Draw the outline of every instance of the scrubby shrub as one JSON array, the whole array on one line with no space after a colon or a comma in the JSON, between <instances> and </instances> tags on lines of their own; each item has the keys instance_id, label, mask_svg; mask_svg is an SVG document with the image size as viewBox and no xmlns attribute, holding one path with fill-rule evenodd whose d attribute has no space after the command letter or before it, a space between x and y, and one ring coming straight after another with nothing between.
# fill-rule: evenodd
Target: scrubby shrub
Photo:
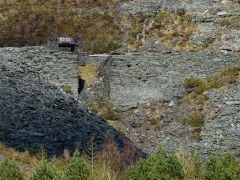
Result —
<instances>
[{"instance_id":1,"label":"scrubby shrub","mask_svg":"<svg viewBox=\"0 0 240 180\"><path fill-rule=\"evenodd\" d=\"M204 124L204 120L203 115L201 111L194 108L193 108L189 110L188 113L188 117L186 118L182 117L184 118L180 119L180 122L184 123L182 124L187 124L194 127L202 127Z\"/></svg>"},{"instance_id":2,"label":"scrubby shrub","mask_svg":"<svg viewBox=\"0 0 240 180\"><path fill-rule=\"evenodd\" d=\"M105 140L105 144L103 148L99 153L98 151L97 160L98 164L102 164L104 166L116 171L120 169L122 166L121 161L120 152L119 152L115 142L114 139L110 138L106 138Z\"/></svg>"},{"instance_id":3,"label":"scrubby shrub","mask_svg":"<svg viewBox=\"0 0 240 180\"><path fill-rule=\"evenodd\" d=\"M57 172L56 168L55 168L50 164L46 161L43 161L41 165L37 168L36 169L31 178L31 180L60 180L64 178L59 174Z\"/></svg>"},{"instance_id":4,"label":"scrubby shrub","mask_svg":"<svg viewBox=\"0 0 240 180\"><path fill-rule=\"evenodd\" d=\"M108 120L119 120L120 118L119 114L115 111L113 109L113 105L107 101L102 98L99 98L98 101L98 108L100 111L100 116L105 119Z\"/></svg>"},{"instance_id":5,"label":"scrubby shrub","mask_svg":"<svg viewBox=\"0 0 240 180\"><path fill-rule=\"evenodd\" d=\"M239 161L232 153L228 152L221 155L213 154L212 154L206 163L204 173L204 179L209 180L224 180L228 179L231 180L235 180L239 179L240 175L240 165Z\"/></svg>"},{"instance_id":6,"label":"scrubby shrub","mask_svg":"<svg viewBox=\"0 0 240 180\"><path fill-rule=\"evenodd\" d=\"M186 78L184 81L183 86L186 88L193 88L198 86L202 84L203 82L203 81L197 78Z\"/></svg>"},{"instance_id":7,"label":"scrubby shrub","mask_svg":"<svg viewBox=\"0 0 240 180\"><path fill-rule=\"evenodd\" d=\"M177 10L177 15L182 16L184 16L186 12L187 11L183 8L181 8Z\"/></svg>"},{"instance_id":8,"label":"scrubby shrub","mask_svg":"<svg viewBox=\"0 0 240 180\"><path fill-rule=\"evenodd\" d=\"M190 154L185 150L181 148L180 148L178 152L176 152L177 155L183 168L184 174L184 179L189 180L202 180L202 165L199 158L193 149L190 153Z\"/></svg>"},{"instance_id":9,"label":"scrubby shrub","mask_svg":"<svg viewBox=\"0 0 240 180\"><path fill-rule=\"evenodd\" d=\"M240 67L229 67L227 68L221 72L219 76L222 82L222 84L227 84L225 83L231 84L237 82L240 70Z\"/></svg>"},{"instance_id":10,"label":"scrubby shrub","mask_svg":"<svg viewBox=\"0 0 240 180\"><path fill-rule=\"evenodd\" d=\"M185 79L183 86L186 88L192 88L190 94L188 94L188 98L189 102L192 102L192 100L197 101L198 106L200 103L202 106L207 99L207 96L203 94L204 91L216 88L220 88L224 86L225 85L235 83L239 81L239 76L240 68L238 67L229 67L225 69L218 74L214 76L209 77L208 76L206 80L202 80L195 78Z\"/></svg>"},{"instance_id":11,"label":"scrubby shrub","mask_svg":"<svg viewBox=\"0 0 240 180\"><path fill-rule=\"evenodd\" d=\"M202 48L205 49L209 47L209 43L208 42L204 42L203 44L202 42Z\"/></svg>"},{"instance_id":12,"label":"scrubby shrub","mask_svg":"<svg viewBox=\"0 0 240 180\"><path fill-rule=\"evenodd\" d=\"M224 19L220 21L220 25L223 26L229 26L231 24L229 20L225 19Z\"/></svg>"},{"instance_id":13,"label":"scrubby shrub","mask_svg":"<svg viewBox=\"0 0 240 180\"><path fill-rule=\"evenodd\" d=\"M93 113L97 113L98 112L98 108L97 107L92 100L89 100L87 103L89 108Z\"/></svg>"},{"instance_id":14,"label":"scrubby shrub","mask_svg":"<svg viewBox=\"0 0 240 180\"><path fill-rule=\"evenodd\" d=\"M202 128L200 127L198 127L194 129L191 133L191 137L197 141L200 142L198 141L202 140L202 135L201 134Z\"/></svg>"},{"instance_id":15,"label":"scrubby shrub","mask_svg":"<svg viewBox=\"0 0 240 180\"><path fill-rule=\"evenodd\" d=\"M148 120L151 124L152 125L156 125L158 120L154 117L150 118Z\"/></svg>"},{"instance_id":16,"label":"scrubby shrub","mask_svg":"<svg viewBox=\"0 0 240 180\"><path fill-rule=\"evenodd\" d=\"M118 44L117 44L113 41L111 41L108 46L108 50L106 51L110 52L117 49L118 48Z\"/></svg>"},{"instance_id":17,"label":"scrubby shrub","mask_svg":"<svg viewBox=\"0 0 240 180\"><path fill-rule=\"evenodd\" d=\"M64 92L68 94L69 93L71 93L71 86L67 84L63 86L63 92Z\"/></svg>"},{"instance_id":18,"label":"scrubby shrub","mask_svg":"<svg viewBox=\"0 0 240 180\"><path fill-rule=\"evenodd\" d=\"M23 175L18 166L14 161L10 160L7 158L5 158L0 164L0 180L23 180Z\"/></svg>"},{"instance_id":19,"label":"scrubby shrub","mask_svg":"<svg viewBox=\"0 0 240 180\"><path fill-rule=\"evenodd\" d=\"M167 12L160 12L157 16L157 18L155 19L158 23L162 24L160 23L164 23L162 22L168 18L170 18L170 14Z\"/></svg>"},{"instance_id":20,"label":"scrubby shrub","mask_svg":"<svg viewBox=\"0 0 240 180\"><path fill-rule=\"evenodd\" d=\"M79 151L76 150L74 153L74 155L69 164L66 166L65 171L64 173L67 180L87 180L90 176L90 167L88 163L82 158L78 155L80 154Z\"/></svg>"},{"instance_id":21,"label":"scrubby shrub","mask_svg":"<svg viewBox=\"0 0 240 180\"><path fill-rule=\"evenodd\" d=\"M164 150L161 147L159 150L146 159L141 159L136 166L131 166L127 172L125 176L122 177L122 180L130 180L128 179L135 180L147 180L145 179L154 180L154 179L165 180L178 179L180 180L184 178L184 174L182 166L177 156L172 152L168 153Z\"/></svg>"}]
</instances>

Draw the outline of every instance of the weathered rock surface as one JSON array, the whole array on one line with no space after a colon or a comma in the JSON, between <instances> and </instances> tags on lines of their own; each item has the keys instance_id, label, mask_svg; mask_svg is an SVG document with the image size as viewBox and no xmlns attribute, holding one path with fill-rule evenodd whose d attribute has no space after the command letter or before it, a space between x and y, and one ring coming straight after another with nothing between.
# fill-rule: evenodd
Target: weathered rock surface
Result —
<instances>
[{"instance_id":1,"label":"weathered rock surface","mask_svg":"<svg viewBox=\"0 0 240 180\"><path fill-rule=\"evenodd\" d=\"M161 42L161 35L155 33L155 31L151 31L154 26L151 26L152 22L156 23L157 15L160 12L178 13L179 10L183 10L184 13L181 15L183 18L185 13L191 17L191 19L185 20L194 24L197 27L187 40L195 51L198 51L206 48L212 51L221 51L228 52L232 51L234 52L239 51L238 33L240 21L239 18L240 17L239 4L230 0L223 1L215 0L186 0L182 1L172 0L161 0L157 1L149 0L135 0L131 1L123 1L115 8L114 12L119 14L118 23L120 23L124 34L124 39L122 45L122 49L126 51L126 49L135 50L131 45L129 45L126 39L133 39L130 37L134 29L130 28L136 19L138 23L144 21L144 25L142 26L142 30L138 32L135 38L136 40L136 47L140 45L140 51L144 50L149 46L152 52L162 52L162 47L156 46L152 43L149 45L148 41L153 39L158 40L165 45L176 50L185 51L189 51L181 47L175 46L181 38L171 37L166 38L167 40ZM173 35L176 29L169 27L167 28ZM158 24L158 28L162 28L160 24ZM188 32L184 35L187 36ZM191 50L190 46L188 50Z\"/></svg>"},{"instance_id":2,"label":"weathered rock surface","mask_svg":"<svg viewBox=\"0 0 240 180\"><path fill-rule=\"evenodd\" d=\"M78 94L78 64L77 55L67 51L52 51L44 47L37 47L8 48L1 48L0 53L15 59L19 61L24 62L28 65L32 67L37 72L46 80L50 83L56 85L62 92L65 85L71 87L71 91L70 93L74 95L74 98L77 98Z\"/></svg>"},{"instance_id":3,"label":"weathered rock surface","mask_svg":"<svg viewBox=\"0 0 240 180\"><path fill-rule=\"evenodd\" d=\"M205 123L203 128L201 132L202 140L198 142L193 138L191 133L194 129L194 128L183 125L176 121L172 121L168 126L164 128L159 137L159 141L168 149L175 149L181 145L188 150L195 149L203 159L213 152L222 152L230 150L238 157L240 157L239 148L240 148L239 143L240 139L239 138L240 127L239 114L240 84L234 84L229 87L224 89L220 89L217 91L211 90L206 93L208 99L205 103L205 105L211 112L208 111L204 112L205 118ZM177 137L173 132L179 132L181 135Z\"/></svg>"},{"instance_id":4,"label":"weathered rock surface","mask_svg":"<svg viewBox=\"0 0 240 180\"><path fill-rule=\"evenodd\" d=\"M185 78L193 77L204 78L217 73L228 66L240 65L240 56L214 52L185 53L173 52L163 49L162 53L131 53L107 56L91 56L88 63L100 63L98 72L102 79L93 86L85 89L83 96L88 96L94 100L98 96L109 97L111 101L119 112L122 119L114 124L119 129L132 141L136 143L144 152L151 153L161 144L169 150L176 149L181 146L189 150L192 148L196 149L203 160L213 151L222 151L230 149L238 156L238 135L240 131L238 119L239 93L239 85L233 85L227 89L216 92L212 91L207 92L208 99L205 106L213 111L215 115L205 115L205 125L201 131L202 140L198 142L192 137L193 128L179 123L179 117L186 109L181 107L180 102L185 92L182 84ZM81 104L68 95L64 94L59 90L58 81L54 80L58 73L61 78L66 80L70 77L64 78L58 68L64 68L68 63L54 67L59 63L64 63L63 57L74 61L75 56L67 52L51 52L42 47L27 47L23 48L2 48L0 65L1 69L0 94L0 115L1 127L0 140L20 150L44 146L50 154L60 154L64 148L72 150L76 147L83 149L89 140L90 136L94 136L98 147L102 146L105 135L113 136L120 146L126 139L102 119L91 113ZM44 71L45 63L49 71ZM55 61L60 58L60 62Z\"/></svg>"},{"instance_id":5,"label":"weathered rock surface","mask_svg":"<svg viewBox=\"0 0 240 180\"><path fill-rule=\"evenodd\" d=\"M240 66L240 56L223 53L210 52L192 53L179 53L175 52L158 54L154 53L131 53L124 55L116 55L112 56L107 65L110 72L108 72L110 85L110 100L116 107L122 117L121 121L115 123L115 126L120 129L146 153L150 153L156 150L161 143L167 150L175 150L181 147L188 150L195 149L204 162L212 152L223 152L230 149L236 155L240 157L238 144L239 144L240 125L238 121L239 93L239 84L235 84L222 90L215 91L211 90L205 93L208 98L204 106L210 111L203 111L205 123L204 128L191 127L178 122L182 115L186 112L188 108L181 104L181 100L186 91L182 85L185 78L204 78L218 73L223 69L229 66ZM198 140L194 137L192 131L200 130L200 135L202 140Z\"/></svg>"},{"instance_id":6,"label":"weathered rock surface","mask_svg":"<svg viewBox=\"0 0 240 180\"><path fill-rule=\"evenodd\" d=\"M124 2L124 0L116 9L116 11L124 14L125 13L133 14L134 15L142 13L147 14L153 14L159 11L175 11L175 10L180 8L184 8L188 11L196 12L199 13L203 13L207 10L212 7L217 6L216 2L214 2L210 0L186 0L183 2L175 0L160 0L156 1L152 0L140 0L142 1L136 0L132 0L134 1L128 1Z\"/></svg>"},{"instance_id":7,"label":"weathered rock surface","mask_svg":"<svg viewBox=\"0 0 240 180\"><path fill-rule=\"evenodd\" d=\"M42 48L38 47L30 47L28 48L5 48L0 50L0 141L6 143L8 146L16 148L18 150L45 148L49 155L60 155L64 149L68 149L72 152L76 148L83 150L89 142L91 136L95 138L97 149L103 146L105 136L114 137L119 147L123 144L126 138L114 129L104 120L94 114L90 113L86 108L72 97L64 94L53 84L46 77L53 75L49 72L50 62L46 58L50 56L41 54ZM37 71L43 67L48 67L46 74L44 70ZM57 59L52 66L58 69ZM66 55L66 53L56 52L60 56ZM68 61L67 55L65 60ZM66 73L61 75L67 76ZM30 55L32 57L26 57Z\"/></svg>"},{"instance_id":8,"label":"weathered rock surface","mask_svg":"<svg viewBox=\"0 0 240 180\"><path fill-rule=\"evenodd\" d=\"M222 53L214 53L202 52L200 53L167 53L163 54L149 53L131 53L124 55L116 55L112 56L109 76L110 86L110 101L116 105L130 105L135 106L138 104L154 101L169 100L181 97L184 92L183 86L182 85L185 78L195 77L196 78L204 78L220 71L227 66L240 65L240 57Z\"/></svg>"}]
</instances>

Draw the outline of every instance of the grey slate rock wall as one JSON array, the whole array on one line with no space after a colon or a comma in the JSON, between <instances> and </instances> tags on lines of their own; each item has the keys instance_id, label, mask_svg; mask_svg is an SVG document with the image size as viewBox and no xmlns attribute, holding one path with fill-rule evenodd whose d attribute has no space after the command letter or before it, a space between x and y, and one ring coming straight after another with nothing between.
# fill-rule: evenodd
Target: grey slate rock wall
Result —
<instances>
[{"instance_id":1,"label":"grey slate rock wall","mask_svg":"<svg viewBox=\"0 0 240 180\"><path fill-rule=\"evenodd\" d=\"M50 73L52 65L48 62L41 64L41 62L45 62L47 58L59 57L63 58L70 54L65 53L55 52L54 56L50 55L40 54L45 48L35 47L30 48L5 48L0 50L0 141L5 143L9 146L18 150L33 149L44 147L50 156L55 155L60 155L64 149L69 149L72 153L77 147L83 150L89 142L92 135L95 139L96 147L101 148L104 143L104 138L107 136L114 138L118 146L121 147L125 141L126 138L109 125L106 121L91 113L81 104L72 97L64 94L52 83L48 82L52 80L50 77L56 75ZM74 66L70 62L65 65ZM48 68L44 69L46 65Z\"/></svg>"},{"instance_id":2,"label":"grey slate rock wall","mask_svg":"<svg viewBox=\"0 0 240 180\"><path fill-rule=\"evenodd\" d=\"M77 55L67 51L56 51L50 50L44 47L23 47L21 48L1 48L0 53L4 54L5 56L9 56L9 58L13 58L23 61L28 64L36 71L46 80L50 83L57 86L61 91L65 85L70 85L72 93L76 99L78 95L78 64Z\"/></svg>"},{"instance_id":3,"label":"grey slate rock wall","mask_svg":"<svg viewBox=\"0 0 240 180\"><path fill-rule=\"evenodd\" d=\"M109 69L111 69L109 80L110 82L110 100L115 106L124 105L128 105L135 106L139 103L140 104L147 102L163 100L170 100L173 98L180 98L184 92L184 89L182 85L185 78L205 78L216 73L217 73L228 66L239 65L240 63L240 57L222 53L203 52L199 53L167 53L163 54L149 53L131 53L124 55L112 55L112 64Z\"/></svg>"}]
</instances>

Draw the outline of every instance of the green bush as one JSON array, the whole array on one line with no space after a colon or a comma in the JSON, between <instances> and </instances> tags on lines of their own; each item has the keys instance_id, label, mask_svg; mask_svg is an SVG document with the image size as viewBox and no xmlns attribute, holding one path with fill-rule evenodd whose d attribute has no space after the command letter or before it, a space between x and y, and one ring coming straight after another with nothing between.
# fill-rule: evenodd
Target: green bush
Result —
<instances>
[{"instance_id":1,"label":"green bush","mask_svg":"<svg viewBox=\"0 0 240 180\"><path fill-rule=\"evenodd\" d=\"M193 151L192 149L190 154L186 151L183 149L179 149L181 150L177 152L177 154L182 165L184 173L184 179L189 180L202 180L202 165L199 158L196 154L194 150Z\"/></svg>"},{"instance_id":2,"label":"green bush","mask_svg":"<svg viewBox=\"0 0 240 180\"><path fill-rule=\"evenodd\" d=\"M204 119L203 115L201 111L194 108L190 109L188 114L190 115L186 118L180 119L180 122L184 123L182 124L187 124L193 127L202 127L204 124Z\"/></svg>"},{"instance_id":3,"label":"green bush","mask_svg":"<svg viewBox=\"0 0 240 180\"><path fill-rule=\"evenodd\" d=\"M18 166L15 162L10 160L7 158L6 158L1 162L0 167L0 180L23 180L23 175L20 170Z\"/></svg>"},{"instance_id":4,"label":"green bush","mask_svg":"<svg viewBox=\"0 0 240 180\"><path fill-rule=\"evenodd\" d=\"M234 157L234 156L232 153L228 152L221 155L213 154L212 154L206 163L205 169L204 172L204 179L209 180L235 180L240 179L240 164L238 159Z\"/></svg>"},{"instance_id":5,"label":"green bush","mask_svg":"<svg viewBox=\"0 0 240 180\"><path fill-rule=\"evenodd\" d=\"M190 114L189 118L187 119L187 123L191 125L192 126L196 127L203 126L204 124L204 120L202 112L200 110L196 110L194 107L190 112L189 114Z\"/></svg>"},{"instance_id":6,"label":"green bush","mask_svg":"<svg viewBox=\"0 0 240 180\"><path fill-rule=\"evenodd\" d=\"M102 98L99 98L98 101L98 108L100 111L100 116L106 120L118 120L120 119L120 115L115 111L113 109L113 105L107 101Z\"/></svg>"},{"instance_id":7,"label":"green bush","mask_svg":"<svg viewBox=\"0 0 240 180\"><path fill-rule=\"evenodd\" d=\"M203 83L203 81L197 78L187 78L185 79L183 84L185 88L193 88L199 86Z\"/></svg>"},{"instance_id":8,"label":"green bush","mask_svg":"<svg viewBox=\"0 0 240 180\"><path fill-rule=\"evenodd\" d=\"M110 52L117 49L118 48L118 44L117 44L113 41L112 40L109 44L107 52Z\"/></svg>"},{"instance_id":9,"label":"green bush","mask_svg":"<svg viewBox=\"0 0 240 180\"><path fill-rule=\"evenodd\" d=\"M228 26L232 23L228 20L226 19L224 19L220 21L220 25L223 26Z\"/></svg>"},{"instance_id":10,"label":"green bush","mask_svg":"<svg viewBox=\"0 0 240 180\"><path fill-rule=\"evenodd\" d=\"M170 14L167 12L159 12L159 13L156 18L155 20L159 23L162 23L164 19L165 20L167 20L165 19L170 18Z\"/></svg>"},{"instance_id":11,"label":"green bush","mask_svg":"<svg viewBox=\"0 0 240 180\"><path fill-rule=\"evenodd\" d=\"M65 86L64 84L63 91L66 93L71 93L71 86L67 84Z\"/></svg>"},{"instance_id":12,"label":"green bush","mask_svg":"<svg viewBox=\"0 0 240 180\"><path fill-rule=\"evenodd\" d=\"M142 159L138 162L137 166L131 166L127 172L122 178L122 180L130 180L128 179L135 180L166 180L177 179L179 180L184 178L184 174L181 163L180 162L177 156L173 153L168 153L160 147L159 150L146 159Z\"/></svg>"},{"instance_id":13,"label":"green bush","mask_svg":"<svg viewBox=\"0 0 240 180\"><path fill-rule=\"evenodd\" d=\"M31 178L31 180L59 180L64 178L59 174L57 173L56 168L55 168L51 165L49 164L45 161L43 161L41 165L39 166L41 167L36 168L36 169Z\"/></svg>"},{"instance_id":14,"label":"green bush","mask_svg":"<svg viewBox=\"0 0 240 180\"><path fill-rule=\"evenodd\" d=\"M202 48L204 49L209 47L209 43L208 42L204 42L203 44L202 42Z\"/></svg>"},{"instance_id":15,"label":"green bush","mask_svg":"<svg viewBox=\"0 0 240 180\"><path fill-rule=\"evenodd\" d=\"M151 124L152 125L156 125L158 121L156 118L152 117L153 118L149 118L148 120Z\"/></svg>"},{"instance_id":16,"label":"green bush","mask_svg":"<svg viewBox=\"0 0 240 180\"><path fill-rule=\"evenodd\" d=\"M74 155L70 162L65 169L65 175L66 179L71 180L87 180L90 176L90 167L83 158L79 157L79 152L77 151L75 151Z\"/></svg>"},{"instance_id":17,"label":"green bush","mask_svg":"<svg viewBox=\"0 0 240 180\"><path fill-rule=\"evenodd\" d=\"M178 9L176 14L180 16L184 16L186 12L187 11L183 8L179 8L181 9Z\"/></svg>"},{"instance_id":18,"label":"green bush","mask_svg":"<svg viewBox=\"0 0 240 180\"><path fill-rule=\"evenodd\" d=\"M89 108L93 113L97 113L98 112L98 108L97 107L92 100L89 100L87 103Z\"/></svg>"}]
</instances>

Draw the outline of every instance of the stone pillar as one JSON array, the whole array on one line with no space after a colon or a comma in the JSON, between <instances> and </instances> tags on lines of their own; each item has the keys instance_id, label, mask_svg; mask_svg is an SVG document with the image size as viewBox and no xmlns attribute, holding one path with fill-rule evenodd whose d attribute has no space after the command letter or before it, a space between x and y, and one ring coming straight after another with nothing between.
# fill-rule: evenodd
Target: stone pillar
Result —
<instances>
[{"instance_id":1,"label":"stone pillar","mask_svg":"<svg viewBox=\"0 0 240 180\"><path fill-rule=\"evenodd\" d=\"M76 44L76 48L75 48L77 53L79 53L83 52L83 45L81 36L78 34L77 33L75 38Z\"/></svg>"},{"instance_id":2,"label":"stone pillar","mask_svg":"<svg viewBox=\"0 0 240 180\"><path fill-rule=\"evenodd\" d=\"M88 57L87 58L87 53L84 53L83 50L83 45L81 36L78 34L76 34L76 39L75 37L76 43L76 50L77 54L78 62L79 65L84 66L86 62L86 60Z\"/></svg>"},{"instance_id":3,"label":"stone pillar","mask_svg":"<svg viewBox=\"0 0 240 180\"><path fill-rule=\"evenodd\" d=\"M88 54L86 53L82 52L78 54L78 61L80 66L85 66L86 62L87 60L88 62Z\"/></svg>"},{"instance_id":4,"label":"stone pillar","mask_svg":"<svg viewBox=\"0 0 240 180\"><path fill-rule=\"evenodd\" d=\"M54 39L53 35L51 35L48 37L47 48L50 50L59 50L59 47L56 41L54 41Z\"/></svg>"}]
</instances>

